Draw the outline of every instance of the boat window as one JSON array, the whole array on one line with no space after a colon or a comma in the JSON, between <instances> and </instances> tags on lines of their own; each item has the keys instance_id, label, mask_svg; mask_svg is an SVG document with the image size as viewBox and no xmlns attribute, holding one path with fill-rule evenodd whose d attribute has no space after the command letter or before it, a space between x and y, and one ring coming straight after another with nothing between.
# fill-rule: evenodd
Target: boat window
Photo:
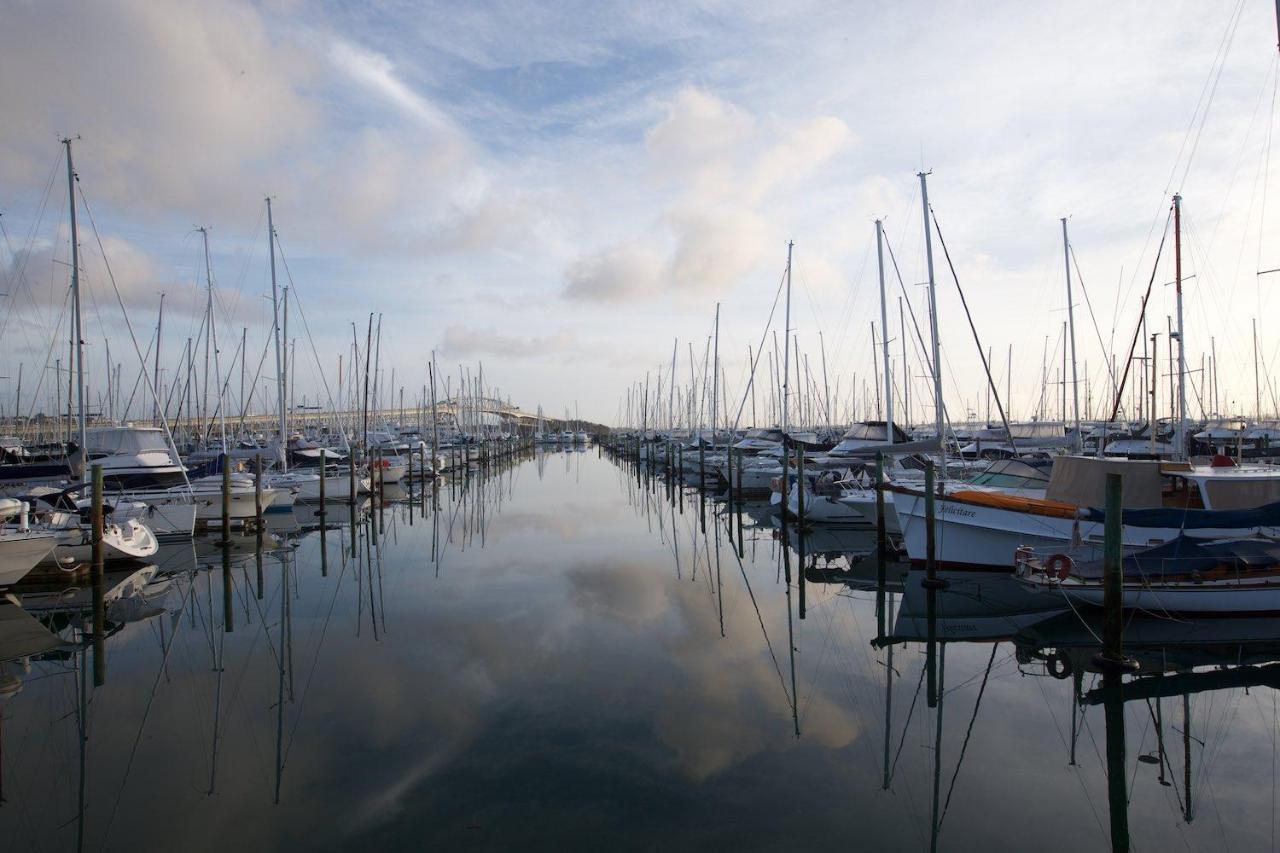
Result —
<instances>
[{"instance_id":1,"label":"boat window","mask_svg":"<svg viewBox=\"0 0 1280 853\"><path fill-rule=\"evenodd\" d=\"M110 454L135 454L147 452L168 452L168 444L162 430L153 430L108 429L89 431L86 435L86 442L91 452L100 452Z\"/></svg>"},{"instance_id":2,"label":"boat window","mask_svg":"<svg viewBox=\"0 0 1280 853\"><path fill-rule=\"evenodd\" d=\"M1241 479L1225 476L1206 478L1202 483L1206 505L1215 510L1243 509L1254 508L1280 500L1280 477L1268 477L1252 479Z\"/></svg>"}]
</instances>

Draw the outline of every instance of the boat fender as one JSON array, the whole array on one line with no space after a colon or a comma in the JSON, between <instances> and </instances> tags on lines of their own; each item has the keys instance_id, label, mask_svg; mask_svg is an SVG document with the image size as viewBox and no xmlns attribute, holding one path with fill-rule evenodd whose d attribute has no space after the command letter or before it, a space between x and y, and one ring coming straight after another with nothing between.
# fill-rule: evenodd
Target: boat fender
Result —
<instances>
[{"instance_id":1,"label":"boat fender","mask_svg":"<svg viewBox=\"0 0 1280 853\"><path fill-rule=\"evenodd\" d=\"M1073 564L1071 558L1065 554L1058 553L1047 558L1044 564L1044 570L1046 574L1051 577L1055 577L1059 580L1065 580L1068 576Z\"/></svg>"},{"instance_id":2,"label":"boat fender","mask_svg":"<svg viewBox=\"0 0 1280 853\"><path fill-rule=\"evenodd\" d=\"M1072 672L1072 665L1070 660L1064 652L1060 650L1056 650L1046 658L1046 670L1053 678L1061 680L1065 679L1071 676Z\"/></svg>"}]
</instances>

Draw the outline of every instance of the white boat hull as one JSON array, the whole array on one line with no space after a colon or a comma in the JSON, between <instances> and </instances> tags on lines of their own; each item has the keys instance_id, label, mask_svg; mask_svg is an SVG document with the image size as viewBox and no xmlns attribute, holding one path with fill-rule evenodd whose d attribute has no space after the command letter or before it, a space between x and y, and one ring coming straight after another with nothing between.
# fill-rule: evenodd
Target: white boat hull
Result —
<instances>
[{"instance_id":1,"label":"white boat hull","mask_svg":"<svg viewBox=\"0 0 1280 853\"><path fill-rule=\"evenodd\" d=\"M136 520L146 525L159 540L188 539L193 535L196 516L196 505L187 497L177 498L171 494L160 498L147 495L135 495L131 494L116 502L112 517L118 523L130 520ZM127 506L132 502L140 505Z\"/></svg>"},{"instance_id":2,"label":"white boat hull","mask_svg":"<svg viewBox=\"0 0 1280 853\"><path fill-rule=\"evenodd\" d=\"M134 519L129 519L123 522L104 525L101 547L103 562L144 560L154 555L159 547L157 538L151 529ZM87 528L76 526L58 532L58 545L42 562L61 565L87 563L93 559L92 532Z\"/></svg>"},{"instance_id":3,"label":"white boat hull","mask_svg":"<svg viewBox=\"0 0 1280 853\"><path fill-rule=\"evenodd\" d=\"M860 513L873 527L876 523L877 505L875 489L850 489L843 492L838 499L840 503ZM884 508L886 532L890 535L897 536L901 535L901 528L897 511L891 495L885 494Z\"/></svg>"},{"instance_id":4,"label":"white boat hull","mask_svg":"<svg viewBox=\"0 0 1280 853\"><path fill-rule=\"evenodd\" d=\"M293 476L288 474L280 478L273 478L268 481L271 487L283 486L291 490L296 501L317 502L321 499L319 474ZM324 489L324 496L326 500L342 501L351 499L351 482L349 474L331 474L325 478ZM356 496L371 492L370 482L367 476L356 477Z\"/></svg>"},{"instance_id":5,"label":"white boat hull","mask_svg":"<svg viewBox=\"0 0 1280 853\"><path fill-rule=\"evenodd\" d=\"M807 489L793 489L788 495L788 511L791 517L800 518L800 499L803 494L803 521L808 524L817 524L859 527L866 527L872 524L863 513L839 500L840 495L818 495Z\"/></svg>"},{"instance_id":6,"label":"white boat hull","mask_svg":"<svg viewBox=\"0 0 1280 853\"><path fill-rule=\"evenodd\" d=\"M1231 614L1236 615L1280 612L1280 582L1237 583L1225 581L1219 582L1164 584L1153 587L1127 583L1122 586L1122 607L1127 610L1142 610L1157 614L1172 613L1195 614ZM1074 578L1059 582L1038 576L1029 578L1019 577L1019 581L1034 589L1059 600L1069 598L1076 603L1099 607L1104 607L1104 592L1102 584L1079 581Z\"/></svg>"},{"instance_id":7,"label":"white boat hull","mask_svg":"<svg viewBox=\"0 0 1280 853\"><path fill-rule=\"evenodd\" d=\"M1016 552L1021 547L1043 548L1066 547L1072 543L1101 544L1104 534L1104 523L1070 518L1055 517L953 500L941 495L935 498L935 536L936 558L939 569L992 571L1012 571ZM892 496L901 529L903 543L914 566L922 566L926 558L925 497L921 494L893 491ZM1140 548L1162 544L1180 533L1177 529L1126 526L1122 527L1122 546ZM1209 538L1241 535L1242 530L1196 530L1197 537Z\"/></svg>"},{"instance_id":8,"label":"white boat hull","mask_svg":"<svg viewBox=\"0 0 1280 853\"><path fill-rule=\"evenodd\" d=\"M0 587L6 587L17 583L47 556L52 552L57 542L56 535L51 532L32 532L25 533L11 533L0 536Z\"/></svg>"}]
</instances>

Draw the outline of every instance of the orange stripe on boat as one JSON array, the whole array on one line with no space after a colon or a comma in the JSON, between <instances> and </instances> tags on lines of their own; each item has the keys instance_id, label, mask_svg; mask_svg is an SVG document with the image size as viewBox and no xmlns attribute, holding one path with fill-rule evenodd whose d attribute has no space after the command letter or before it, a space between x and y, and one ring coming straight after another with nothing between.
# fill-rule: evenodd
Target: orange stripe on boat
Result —
<instances>
[{"instance_id":1,"label":"orange stripe on boat","mask_svg":"<svg viewBox=\"0 0 1280 853\"><path fill-rule=\"evenodd\" d=\"M1077 518L1078 508L1073 504L1041 498L975 490L957 490L946 495L945 499L954 500L966 503L1013 511L1026 512L1039 515L1064 518Z\"/></svg>"}]
</instances>

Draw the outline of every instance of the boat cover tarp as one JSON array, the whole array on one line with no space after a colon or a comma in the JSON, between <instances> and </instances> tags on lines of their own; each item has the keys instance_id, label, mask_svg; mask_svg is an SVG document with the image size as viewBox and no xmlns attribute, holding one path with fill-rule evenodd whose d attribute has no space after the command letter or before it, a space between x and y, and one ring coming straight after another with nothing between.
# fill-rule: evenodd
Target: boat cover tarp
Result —
<instances>
[{"instance_id":1,"label":"boat cover tarp","mask_svg":"<svg viewBox=\"0 0 1280 853\"><path fill-rule=\"evenodd\" d=\"M1123 503L1126 508L1153 508L1162 506L1162 488L1159 462L1113 459L1102 459L1078 456L1064 456L1055 459L1046 493L1047 498L1082 507L1101 506L1105 503L1105 485L1107 473L1119 473L1123 479Z\"/></svg>"},{"instance_id":2,"label":"boat cover tarp","mask_svg":"<svg viewBox=\"0 0 1280 853\"><path fill-rule=\"evenodd\" d=\"M1249 530L1266 527L1280 527L1280 501L1249 509L1218 510L1166 508L1152 509L1125 509L1122 516L1124 526L1147 528L1166 528L1184 530L1220 529L1229 530ZM1082 510L1081 517L1086 520L1101 522L1106 518L1103 508L1092 507Z\"/></svg>"},{"instance_id":3,"label":"boat cover tarp","mask_svg":"<svg viewBox=\"0 0 1280 853\"><path fill-rule=\"evenodd\" d=\"M1221 568L1231 571L1258 571L1280 566L1280 541L1259 537L1208 541L1179 536L1163 544L1127 554L1122 559L1123 574L1126 579L1157 578L1164 576L1185 576L1193 572L1206 573ZM1076 562L1072 568L1072 574L1083 579L1094 580L1103 578L1103 559Z\"/></svg>"},{"instance_id":4,"label":"boat cover tarp","mask_svg":"<svg viewBox=\"0 0 1280 853\"><path fill-rule=\"evenodd\" d=\"M886 456L893 455L905 455L936 452L941 448L941 442L935 438L889 444L870 445L843 450L839 454L843 457L861 457L872 458L878 453L883 452Z\"/></svg>"}]
</instances>

